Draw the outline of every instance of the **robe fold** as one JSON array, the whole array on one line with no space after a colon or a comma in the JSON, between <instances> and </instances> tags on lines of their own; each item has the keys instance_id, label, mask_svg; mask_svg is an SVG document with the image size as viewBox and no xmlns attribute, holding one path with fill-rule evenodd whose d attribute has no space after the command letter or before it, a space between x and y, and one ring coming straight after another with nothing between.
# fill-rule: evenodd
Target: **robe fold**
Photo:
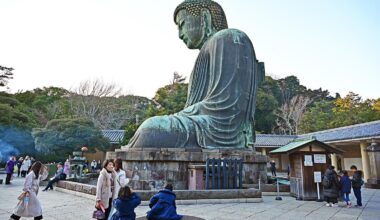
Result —
<instances>
[{"instance_id":1,"label":"robe fold","mask_svg":"<svg viewBox=\"0 0 380 220\"><path fill-rule=\"evenodd\" d=\"M255 100L258 83L264 71L263 64L257 62L251 41L245 33L235 29L225 29L216 33L209 39L205 43L201 49L190 77L187 101L184 110L172 115L152 117L143 122L127 146L128 147L151 148L191 147L214 148L244 148L253 143L254 134L253 123L255 108Z\"/></svg>"}]
</instances>

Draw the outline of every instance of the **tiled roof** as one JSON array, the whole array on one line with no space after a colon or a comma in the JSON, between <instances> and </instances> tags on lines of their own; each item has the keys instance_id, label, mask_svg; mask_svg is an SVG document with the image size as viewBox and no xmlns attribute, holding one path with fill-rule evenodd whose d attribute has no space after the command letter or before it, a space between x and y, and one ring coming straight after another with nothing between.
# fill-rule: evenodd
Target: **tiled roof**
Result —
<instances>
[{"instance_id":1,"label":"tiled roof","mask_svg":"<svg viewBox=\"0 0 380 220\"><path fill-rule=\"evenodd\" d=\"M301 139L310 138L314 136L317 140L324 142L328 142L337 141L357 139L363 138L380 137L380 120L371 122L359 124L343 127L305 134L301 135L279 135L257 134L256 137L256 141L254 145L256 147L279 147L284 146L296 139Z\"/></svg>"},{"instance_id":2,"label":"tiled roof","mask_svg":"<svg viewBox=\"0 0 380 220\"><path fill-rule=\"evenodd\" d=\"M262 134L256 134L256 141L254 144L255 147L280 147L285 145L297 138L297 136L287 135L280 135Z\"/></svg>"},{"instance_id":3,"label":"tiled roof","mask_svg":"<svg viewBox=\"0 0 380 220\"><path fill-rule=\"evenodd\" d=\"M304 138L314 136L317 140L326 142L344 140L358 139L362 138L375 137L380 136L380 119L379 121L375 121L366 123L359 124L343 127L332 129L301 135L299 135L300 138Z\"/></svg>"},{"instance_id":4,"label":"tiled roof","mask_svg":"<svg viewBox=\"0 0 380 220\"><path fill-rule=\"evenodd\" d=\"M110 143L114 144L118 144L119 143L123 140L125 132L125 130L102 130L103 136L109 139Z\"/></svg>"}]
</instances>

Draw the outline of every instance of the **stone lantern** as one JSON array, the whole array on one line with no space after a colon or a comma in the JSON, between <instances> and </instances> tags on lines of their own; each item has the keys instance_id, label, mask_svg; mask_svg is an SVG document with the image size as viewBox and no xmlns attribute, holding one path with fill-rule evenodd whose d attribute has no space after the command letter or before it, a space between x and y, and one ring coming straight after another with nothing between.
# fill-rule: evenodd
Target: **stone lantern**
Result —
<instances>
[{"instance_id":1,"label":"stone lantern","mask_svg":"<svg viewBox=\"0 0 380 220\"><path fill-rule=\"evenodd\" d=\"M369 188L375 188L380 189L380 145L374 140L373 139L371 143L367 148L368 155L369 157L370 171L370 175L368 181L366 185Z\"/></svg>"}]
</instances>

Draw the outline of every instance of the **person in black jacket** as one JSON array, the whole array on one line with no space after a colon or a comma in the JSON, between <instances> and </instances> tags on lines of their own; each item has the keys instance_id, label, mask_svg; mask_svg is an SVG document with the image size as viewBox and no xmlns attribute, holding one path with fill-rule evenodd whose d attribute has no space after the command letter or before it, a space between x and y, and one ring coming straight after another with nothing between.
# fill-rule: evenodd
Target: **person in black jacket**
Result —
<instances>
[{"instance_id":1,"label":"person in black jacket","mask_svg":"<svg viewBox=\"0 0 380 220\"><path fill-rule=\"evenodd\" d=\"M329 166L324 175L322 183L323 187L323 193L324 197L327 202L326 206L331 207L335 207L337 206L340 189L340 183L334 166Z\"/></svg>"},{"instance_id":2,"label":"person in black jacket","mask_svg":"<svg viewBox=\"0 0 380 220\"><path fill-rule=\"evenodd\" d=\"M364 183L363 179L362 178L362 171L357 170L357 167L354 165L353 164L350 168L352 172L354 172L352 180L352 186L354 193L355 196L357 201L357 205L354 206L356 207L360 207L362 206L361 189L361 188Z\"/></svg>"},{"instance_id":3,"label":"person in black jacket","mask_svg":"<svg viewBox=\"0 0 380 220\"><path fill-rule=\"evenodd\" d=\"M277 177L276 176L276 164L274 160L273 159L270 163L270 167L272 175L273 176Z\"/></svg>"},{"instance_id":4,"label":"person in black jacket","mask_svg":"<svg viewBox=\"0 0 380 220\"><path fill-rule=\"evenodd\" d=\"M18 170L18 177L20 177L21 170L21 166L23 162L23 157L20 157L18 161L16 163Z\"/></svg>"}]
</instances>

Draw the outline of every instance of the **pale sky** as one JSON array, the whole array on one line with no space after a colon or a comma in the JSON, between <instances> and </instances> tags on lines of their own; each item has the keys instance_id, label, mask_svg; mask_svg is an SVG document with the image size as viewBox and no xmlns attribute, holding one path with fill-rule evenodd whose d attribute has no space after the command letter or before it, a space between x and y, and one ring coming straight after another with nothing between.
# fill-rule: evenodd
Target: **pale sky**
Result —
<instances>
[{"instance_id":1,"label":"pale sky","mask_svg":"<svg viewBox=\"0 0 380 220\"><path fill-rule=\"evenodd\" d=\"M174 71L188 77L194 64L198 51L188 49L178 37L177 28L173 21L173 12L180 0L53 0L0 0L0 65L15 68L14 79L10 81L9 86L12 92L50 86L69 88L76 86L82 80L100 78L108 82L116 82L125 92L152 98L157 89L169 83ZM229 26L246 32L253 42L257 58L265 62L266 72L277 77L296 75L304 86L314 89L321 87L329 90L333 96L336 91L345 96L351 90L366 98L380 98L380 92L380 0L317 0L219 0L226 13Z\"/></svg>"}]
</instances>

